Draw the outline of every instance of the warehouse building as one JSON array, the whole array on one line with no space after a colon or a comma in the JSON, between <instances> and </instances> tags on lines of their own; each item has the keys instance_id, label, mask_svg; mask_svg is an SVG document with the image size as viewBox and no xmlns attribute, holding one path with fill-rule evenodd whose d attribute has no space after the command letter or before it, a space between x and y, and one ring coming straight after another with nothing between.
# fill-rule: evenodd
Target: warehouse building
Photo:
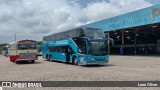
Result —
<instances>
[{"instance_id":1,"label":"warehouse building","mask_svg":"<svg viewBox=\"0 0 160 90\"><path fill-rule=\"evenodd\" d=\"M115 43L115 45L109 45L108 48L111 54L116 54L135 55L133 54L140 55L160 55L160 5L156 5L151 7L150 7L132 12L114 17L102 20L92 23L82 26L85 27L93 27L102 29L105 33L108 38L110 38L114 39Z\"/></svg>"}]
</instances>

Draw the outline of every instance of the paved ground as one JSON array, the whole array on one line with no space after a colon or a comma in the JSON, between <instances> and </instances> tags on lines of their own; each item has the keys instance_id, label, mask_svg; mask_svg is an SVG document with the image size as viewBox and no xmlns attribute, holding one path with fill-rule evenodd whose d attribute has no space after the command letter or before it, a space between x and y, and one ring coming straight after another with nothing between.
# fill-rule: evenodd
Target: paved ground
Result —
<instances>
[{"instance_id":1,"label":"paved ground","mask_svg":"<svg viewBox=\"0 0 160 90\"><path fill-rule=\"evenodd\" d=\"M101 66L75 66L71 64L69 64L58 62L50 62L45 60L40 57L39 58L39 59L35 64L27 63L16 64L9 61L9 58L4 57L0 55L0 81L51 81L137 81L135 80L142 81L160 81L160 57L156 57L152 56L153 57L141 56L112 56L111 55L109 64ZM108 89L117 90L124 90L131 89L136 90L143 89L145 90L156 89L158 90L160 88L45 88L50 90L57 89L55 90L61 89L59 90L64 89L64 90L68 89L77 90L77 89L82 90L93 90L98 90L102 89L104 90ZM43 90L44 88L40 88L36 90ZM27 90L29 89L25 89L23 90Z\"/></svg>"}]
</instances>

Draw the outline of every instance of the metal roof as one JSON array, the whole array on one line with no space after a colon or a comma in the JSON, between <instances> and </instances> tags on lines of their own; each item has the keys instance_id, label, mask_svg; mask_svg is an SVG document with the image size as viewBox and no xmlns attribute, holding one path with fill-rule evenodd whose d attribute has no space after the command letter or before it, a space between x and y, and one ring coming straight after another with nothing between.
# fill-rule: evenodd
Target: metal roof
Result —
<instances>
[{"instance_id":1,"label":"metal roof","mask_svg":"<svg viewBox=\"0 0 160 90\"><path fill-rule=\"evenodd\" d=\"M9 43L10 44L16 44L20 42L27 41L38 42L34 40L20 40L18 41L17 41Z\"/></svg>"},{"instance_id":2,"label":"metal roof","mask_svg":"<svg viewBox=\"0 0 160 90\"><path fill-rule=\"evenodd\" d=\"M92 27L99 28L105 31L117 30L127 28L140 26L145 25L157 23L160 23L160 4L158 5L157 5L146 8L135 11L125 14L110 18L102 20L96 22L81 26L82 27Z\"/></svg>"},{"instance_id":3,"label":"metal roof","mask_svg":"<svg viewBox=\"0 0 160 90\"><path fill-rule=\"evenodd\" d=\"M75 29L82 28L98 28L104 31L108 31L117 30L128 28L140 26L145 25L157 23L160 23L160 4L158 5L153 6L146 8L142 9L128 13L113 17L105 19L95 22L81 26L72 28L68 30L56 33L53 34L56 34L64 32L71 31ZM52 34L50 35L46 35L49 36L54 35Z\"/></svg>"}]
</instances>

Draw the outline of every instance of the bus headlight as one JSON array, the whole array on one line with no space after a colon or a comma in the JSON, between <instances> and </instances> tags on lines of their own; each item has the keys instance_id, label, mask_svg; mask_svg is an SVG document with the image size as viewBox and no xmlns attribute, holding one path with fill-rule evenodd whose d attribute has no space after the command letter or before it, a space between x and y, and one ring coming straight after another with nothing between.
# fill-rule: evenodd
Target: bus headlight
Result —
<instances>
[{"instance_id":1,"label":"bus headlight","mask_svg":"<svg viewBox=\"0 0 160 90\"><path fill-rule=\"evenodd\" d=\"M84 63L86 62L85 58L84 57L80 57L80 61Z\"/></svg>"}]
</instances>

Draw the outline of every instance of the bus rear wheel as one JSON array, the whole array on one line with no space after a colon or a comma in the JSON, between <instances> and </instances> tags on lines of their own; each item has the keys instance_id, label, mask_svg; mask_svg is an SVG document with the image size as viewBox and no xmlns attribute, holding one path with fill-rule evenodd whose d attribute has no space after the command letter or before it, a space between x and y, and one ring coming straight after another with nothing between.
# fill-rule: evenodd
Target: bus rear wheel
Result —
<instances>
[{"instance_id":1,"label":"bus rear wheel","mask_svg":"<svg viewBox=\"0 0 160 90\"><path fill-rule=\"evenodd\" d=\"M51 57L53 56L49 55L48 60L52 62Z\"/></svg>"},{"instance_id":2,"label":"bus rear wheel","mask_svg":"<svg viewBox=\"0 0 160 90\"><path fill-rule=\"evenodd\" d=\"M74 57L73 62L74 65L78 65L78 61L77 57Z\"/></svg>"},{"instance_id":3,"label":"bus rear wheel","mask_svg":"<svg viewBox=\"0 0 160 90\"><path fill-rule=\"evenodd\" d=\"M17 64L19 64L19 62L17 61L14 62Z\"/></svg>"},{"instance_id":4,"label":"bus rear wheel","mask_svg":"<svg viewBox=\"0 0 160 90\"><path fill-rule=\"evenodd\" d=\"M48 62L49 60L49 55L46 55L46 58Z\"/></svg>"},{"instance_id":5,"label":"bus rear wheel","mask_svg":"<svg viewBox=\"0 0 160 90\"><path fill-rule=\"evenodd\" d=\"M35 63L35 60L31 60L31 63Z\"/></svg>"}]
</instances>

